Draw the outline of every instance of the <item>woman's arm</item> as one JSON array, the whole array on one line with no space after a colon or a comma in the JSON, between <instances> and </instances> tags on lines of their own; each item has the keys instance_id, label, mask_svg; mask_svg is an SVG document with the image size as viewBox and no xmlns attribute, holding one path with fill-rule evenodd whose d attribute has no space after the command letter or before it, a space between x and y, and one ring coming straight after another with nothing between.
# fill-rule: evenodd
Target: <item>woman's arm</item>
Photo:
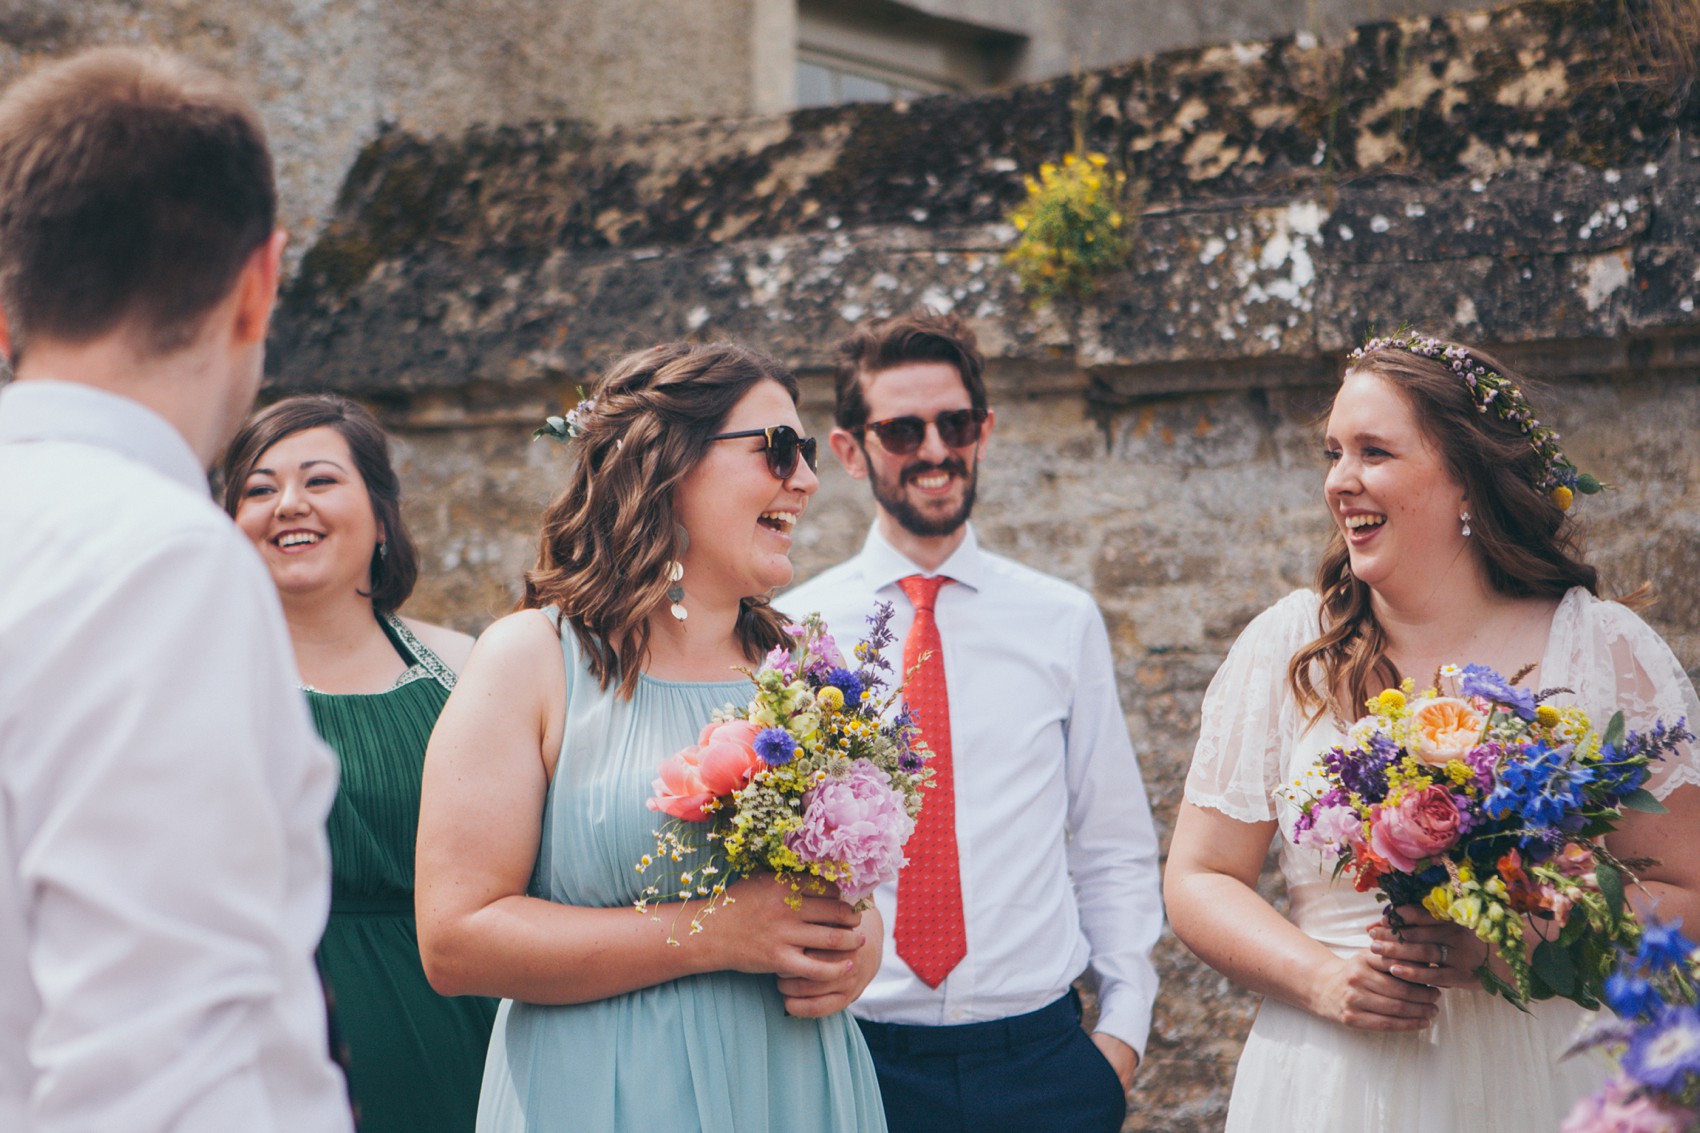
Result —
<instances>
[{"instance_id":1,"label":"woman's arm","mask_svg":"<svg viewBox=\"0 0 1700 1133\"><path fill-rule=\"evenodd\" d=\"M1607 847L1621 859L1651 859L1654 863L1636 871L1643 887L1629 889L1629 901L1643 919L1654 916L1663 921L1682 920L1690 936L1700 929L1700 786L1688 785L1676 788L1663 801L1668 813L1654 814L1626 810L1619 829L1607 837Z\"/></svg>"},{"instance_id":2,"label":"woman's arm","mask_svg":"<svg viewBox=\"0 0 1700 1133\"><path fill-rule=\"evenodd\" d=\"M1368 951L1344 960L1286 920L1255 892L1255 882L1278 825L1274 822L1241 822L1214 810L1183 802L1180 806L1165 872L1165 904L1174 931L1192 951L1220 972L1253 991L1350 1027L1376 1031L1415 1031L1430 1025L1439 993L1435 988L1403 980L1377 967L1375 953Z\"/></svg>"},{"instance_id":3,"label":"woman's arm","mask_svg":"<svg viewBox=\"0 0 1700 1133\"><path fill-rule=\"evenodd\" d=\"M629 907L585 909L525 896L538 850L542 814L564 717L565 675L556 631L541 614L527 610L496 622L479 640L433 732L425 764L416 861L416 906L422 961L431 984L441 993L497 995L539 1003L588 1002L700 972L729 969L831 981L854 968L853 953L864 944L856 913L837 899L806 897L798 910L788 907L789 887L764 878L743 880L728 889L731 899L707 919L704 931L669 945L676 905L645 917Z\"/></svg>"}]
</instances>

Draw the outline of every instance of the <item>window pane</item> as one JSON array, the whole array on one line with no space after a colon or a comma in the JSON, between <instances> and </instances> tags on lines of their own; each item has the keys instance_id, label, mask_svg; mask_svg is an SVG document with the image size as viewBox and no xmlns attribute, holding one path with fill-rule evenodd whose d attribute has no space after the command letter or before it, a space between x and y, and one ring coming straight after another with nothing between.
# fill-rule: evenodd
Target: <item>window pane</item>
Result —
<instances>
[{"instance_id":1,"label":"window pane","mask_svg":"<svg viewBox=\"0 0 1700 1133\"><path fill-rule=\"evenodd\" d=\"M796 66L796 95L798 108L831 105L836 101L833 89L833 75L825 68L810 62L799 60Z\"/></svg>"},{"instance_id":2,"label":"window pane","mask_svg":"<svg viewBox=\"0 0 1700 1133\"><path fill-rule=\"evenodd\" d=\"M850 73L842 73L841 78L842 101L886 101L892 99L892 88L888 83Z\"/></svg>"}]
</instances>

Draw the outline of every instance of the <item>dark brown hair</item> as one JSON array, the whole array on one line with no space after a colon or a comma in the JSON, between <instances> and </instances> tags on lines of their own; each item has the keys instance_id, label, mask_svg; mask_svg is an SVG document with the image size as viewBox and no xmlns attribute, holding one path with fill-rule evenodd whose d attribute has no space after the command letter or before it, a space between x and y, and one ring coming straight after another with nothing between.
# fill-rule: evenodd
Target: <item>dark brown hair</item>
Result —
<instances>
[{"instance_id":1,"label":"dark brown hair","mask_svg":"<svg viewBox=\"0 0 1700 1133\"><path fill-rule=\"evenodd\" d=\"M1420 427L1467 498L1472 534L1468 542L1495 592L1516 597L1560 597L1575 585L1597 594L1598 571L1581 559L1569 514L1538 486L1545 467L1522 428L1494 413L1481 413L1469 388L1444 362L1392 347L1372 351L1348 364L1347 372L1368 372L1386 380L1408 400ZM1298 652L1290 662L1287 680L1298 701L1315 716L1328 708L1353 719L1373 692L1398 685L1402 677L1387 655L1387 636L1372 612L1370 588L1351 573L1346 543L1337 528L1331 537L1317 575L1316 588L1321 596L1320 636ZM1475 348L1466 348L1479 364L1502 375L1530 395L1530 384L1501 362ZM1312 663L1321 666L1321 688L1312 680Z\"/></svg>"},{"instance_id":2,"label":"dark brown hair","mask_svg":"<svg viewBox=\"0 0 1700 1133\"><path fill-rule=\"evenodd\" d=\"M402 516L400 484L391 460L387 435L368 410L349 400L332 394L290 396L251 416L228 445L219 468L224 509L235 516L248 478L268 449L287 437L316 427L332 427L347 443L383 536L385 554L373 553L369 567L369 593L375 612L383 616L397 611L412 593L419 573L418 554Z\"/></svg>"},{"instance_id":3,"label":"dark brown hair","mask_svg":"<svg viewBox=\"0 0 1700 1133\"><path fill-rule=\"evenodd\" d=\"M667 604L667 563L683 557L684 541L674 513L673 489L706 453L710 440L745 393L763 381L778 382L796 402L800 392L794 377L773 359L739 345L670 343L622 357L601 377L592 394L594 407L577 412L581 433L569 443L578 456L566 486L545 512L536 567L527 573L520 608L556 606L583 646L589 667L604 688L617 679L621 696L631 697L649 650L649 616ZM742 599L735 634L750 661L788 640L783 619L762 596Z\"/></svg>"},{"instance_id":4,"label":"dark brown hair","mask_svg":"<svg viewBox=\"0 0 1700 1133\"><path fill-rule=\"evenodd\" d=\"M972 408L986 410L987 396L983 375L984 359L972 330L954 313L944 314L922 307L902 315L860 323L837 347L835 422L840 428L859 433L867 423L864 382L877 373L906 363L930 361L946 362L957 369L970 397Z\"/></svg>"},{"instance_id":5,"label":"dark brown hair","mask_svg":"<svg viewBox=\"0 0 1700 1133\"><path fill-rule=\"evenodd\" d=\"M9 320L14 364L35 336L82 344L129 322L154 354L167 354L191 342L206 314L230 292L242 267L275 228L276 201L271 160L258 114L230 82L160 52L106 47L46 66L14 85L0 101L0 305Z\"/></svg>"}]
</instances>

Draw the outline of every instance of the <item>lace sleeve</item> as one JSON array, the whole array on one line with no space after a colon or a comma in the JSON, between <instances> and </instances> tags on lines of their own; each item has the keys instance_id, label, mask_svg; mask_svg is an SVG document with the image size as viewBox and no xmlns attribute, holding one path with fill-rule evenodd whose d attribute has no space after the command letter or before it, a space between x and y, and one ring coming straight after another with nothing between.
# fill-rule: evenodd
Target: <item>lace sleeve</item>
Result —
<instances>
[{"instance_id":1,"label":"lace sleeve","mask_svg":"<svg viewBox=\"0 0 1700 1133\"><path fill-rule=\"evenodd\" d=\"M1603 727L1614 711L1621 710L1630 730L1644 730L1659 722L1670 726L1684 720L1690 731L1700 731L1700 703L1692 682L1664 640L1636 614L1619 603L1589 598L1582 604L1574 631L1567 635L1568 655L1563 658L1569 677L1563 682L1574 690L1580 704L1589 711L1597 726ZM1700 751L1688 744L1654 767L1646 787L1661 800L1684 784L1700 785Z\"/></svg>"},{"instance_id":2,"label":"lace sleeve","mask_svg":"<svg viewBox=\"0 0 1700 1133\"><path fill-rule=\"evenodd\" d=\"M1246 823L1275 820L1275 792L1282 784L1287 754L1298 737L1302 715L1286 687L1287 666L1294 652L1317 635L1318 598L1311 591L1295 591L1254 619L1237 640L1208 687L1201 712L1200 734L1185 787L1185 800Z\"/></svg>"}]
</instances>

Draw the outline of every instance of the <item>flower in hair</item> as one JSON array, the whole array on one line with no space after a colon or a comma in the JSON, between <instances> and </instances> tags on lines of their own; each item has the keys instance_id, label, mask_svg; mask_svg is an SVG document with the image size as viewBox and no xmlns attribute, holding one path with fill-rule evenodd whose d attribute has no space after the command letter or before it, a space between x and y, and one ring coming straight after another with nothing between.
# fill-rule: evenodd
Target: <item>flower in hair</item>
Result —
<instances>
[{"instance_id":1,"label":"flower in hair","mask_svg":"<svg viewBox=\"0 0 1700 1133\"><path fill-rule=\"evenodd\" d=\"M579 402L566 414L546 417L545 424L532 432L533 440L547 437L560 442L581 438L587 430L589 422L597 409L595 398L583 397L581 389Z\"/></svg>"},{"instance_id":2,"label":"flower in hair","mask_svg":"<svg viewBox=\"0 0 1700 1133\"><path fill-rule=\"evenodd\" d=\"M1501 419L1516 426L1526 437L1543 465L1536 485L1548 493L1560 510L1568 510L1577 492L1588 496L1601 491L1604 486L1595 476L1579 471L1558 446L1560 435L1537 419L1520 389L1503 375L1482 363L1466 347L1448 343L1406 328L1388 336L1373 337L1347 356L1353 363L1377 351L1398 350L1443 363L1468 388L1479 413L1493 412Z\"/></svg>"}]
</instances>

